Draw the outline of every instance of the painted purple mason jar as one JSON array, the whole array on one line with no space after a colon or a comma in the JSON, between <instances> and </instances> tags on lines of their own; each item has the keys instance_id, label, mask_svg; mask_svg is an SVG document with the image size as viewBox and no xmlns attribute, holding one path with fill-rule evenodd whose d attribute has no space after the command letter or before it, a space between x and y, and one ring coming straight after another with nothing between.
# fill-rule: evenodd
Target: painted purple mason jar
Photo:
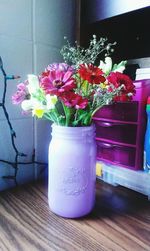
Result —
<instances>
[{"instance_id":1,"label":"painted purple mason jar","mask_svg":"<svg viewBox=\"0 0 150 251\"><path fill-rule=\"evenodd\" d=\"M52 139L50 143L49 150L49 173L48 196L48 200L51 211L52 211L58 215L69 218L74 218L83 216L89 213L92 209L94 205L95 201L95 188L96 172L95 168L96 164L96 154L95 131L95 126L81 127L70 127L58 126L54 124L52 126Z\"/></svg>"}]
</instances>

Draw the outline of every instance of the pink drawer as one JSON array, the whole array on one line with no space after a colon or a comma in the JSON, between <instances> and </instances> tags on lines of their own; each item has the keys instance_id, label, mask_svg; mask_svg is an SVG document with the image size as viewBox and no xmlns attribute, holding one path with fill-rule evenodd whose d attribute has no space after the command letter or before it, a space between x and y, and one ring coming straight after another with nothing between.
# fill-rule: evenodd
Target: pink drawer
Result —
<instances>
[{"instance_id":1,"label":"pink drawer","mask_svg":"<svg viewBox=\"0 0 150 251\"><path fill-rule=\"evenodd\" d=\"M96 126L96 137L100 138L104 138L110 140L124 143L136 145L136 141L137 125L133 124L126 124L115 122L100 121L96 120L98 121L94 121Z\"/></svg>"},{"instance_id":2,"label":"pink drawer","mask_svg":"<svg viewBox=\"0 0 150 251\"><path fill-rule=\"evenodd\" d=\"M97 159L104 160L111 162L111 163L126 167L127 168L135 169L135 162L136 148L132 147L120 146L121 145L107 143L103 141L97 141Z\"/></svg>"},{"instance_id":3,"label":"pink drawer","mask_svg":"<svg viewBox=\"0 0 150 251\"><path fill-rule=\"evenodd\" d=\"M131 102L118 102L111 105L107 105L103 107L95 113L94 117L97 118L111 119L115 120L128 121L136 122L138 118L138 103L137 101L133 101Z\"/></svg>"}]
</instances>

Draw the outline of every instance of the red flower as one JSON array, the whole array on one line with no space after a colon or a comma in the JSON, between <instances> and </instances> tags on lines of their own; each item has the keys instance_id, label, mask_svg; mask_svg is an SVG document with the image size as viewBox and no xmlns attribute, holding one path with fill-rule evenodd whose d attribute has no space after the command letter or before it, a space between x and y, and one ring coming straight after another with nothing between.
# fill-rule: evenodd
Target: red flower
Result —
<instances>
[{"instance_id":1,"label":"red flower","mask_svg":"<svg viewBox=\"0 0 150 251\"><path fill-rule=\"evenodd\" d=\"M94 84L98 84L102 82L105 82L105 77L103 75L103 71L99 68L91 64L85 65L87 64L82 64L79 69L78 72L81 78L88 81L90 83Z\"/></svg>"},{"instance_id":2,"label":"red flower","mask_svg":"<svg viewBox=\"0 0 150 251\"><path fill-rule=\"evenodd\" d=\"M122 86L122 89L119 95L114 97L114 100L117 101L128 101L132 99L132 97L135 93L135 84L134 86L133 82L130 78L130 77L125 74L123 74L119 72L111 72L109 76L107 78L108 82L114 85L115 88L117 88L121 86ZM110 90L111 92L111 88L110 86Z\"/></svg>"},{"instance_id":3,"label":"red flower","mask_svg":"<svg viewBox=\"0 0 150 251\"><path fill-rule=\"evenodd\" d=\"M78 94L75 93L70 91L71 92L65 92L61 94L60 93L60 98L64 103L67 107L75 107L77 109L84 109L88 104L88 99L84 98Z\"/></svg>"},{"instance_id":4,"label":"red flower","mask_svg":"<svg viewBox=\"0 0 150 251\"><path fill-rule=\"evenodd\" d=\"M41 73L40 78L48 77L48 76L50 72L49 70L46 71L45 69L45 71Z\"/></svg>"}]
</instances>

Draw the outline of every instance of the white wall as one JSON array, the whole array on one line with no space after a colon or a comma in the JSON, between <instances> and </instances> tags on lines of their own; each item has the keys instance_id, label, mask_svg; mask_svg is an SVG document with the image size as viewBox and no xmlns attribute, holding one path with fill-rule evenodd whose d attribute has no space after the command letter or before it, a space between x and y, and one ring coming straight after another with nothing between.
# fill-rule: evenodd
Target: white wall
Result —
<instances>
[{"instance_id":1,"label":"white wall","mask_svg":"<svg viewBox=\"0 0 150 251\"><path fill-rule=\"evenodd\" d=\"M63 44L63 37L66 35L71 42L75 39L75 0L21 0L0 0L0 56L2 57L5 69L8 74L16 74L21 76L21 80L25 80L28 73L40 73L49 63L63 61L59 53L60 49ZM47 153L50 136L50 123L42 120L34 122L34 120L29 116L25 116L21 114L21 108L18 106L12 105L11 98L12 94L16 91L16 81L11 79L8 83L8 89L6 99L6 107L9 113L12 125L17 134L16 143L19 151L26 153L27 157L20 158L20 161L30 161L31 159L33 149L35 148L36 152L36 159L40 161L47 162ZM2 159L14 161L14 152L11 146L10 133L3 113L0 106L0 159ZM20 165L17 178L19 184L34 179L39 172L33 165ZM13 181L5 180L1 179L3 175L12 175L14 172L11 167L0 162L0 191L14 185ZM0 102L1 102L3 86L2 75L0 72Z\"/></svg>"}]
</instances>

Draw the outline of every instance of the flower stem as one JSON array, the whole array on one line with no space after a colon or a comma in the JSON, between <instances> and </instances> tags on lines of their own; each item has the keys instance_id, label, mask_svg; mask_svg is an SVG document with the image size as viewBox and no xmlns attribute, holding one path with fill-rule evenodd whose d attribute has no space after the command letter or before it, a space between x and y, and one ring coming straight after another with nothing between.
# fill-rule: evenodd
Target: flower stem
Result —
<instances>
[{"instance_id":1,"label":"flower stem","mask_svg":"<svg viewBox=\"0 0 150 251\"><path fill-rule=\"evenodd\" d=\"M64 111L66 119L65 124L65 126L69 126L71 115L70 108L66 107L63 103L62 101L62 104Z\"/></svg>"}]
</instances>

